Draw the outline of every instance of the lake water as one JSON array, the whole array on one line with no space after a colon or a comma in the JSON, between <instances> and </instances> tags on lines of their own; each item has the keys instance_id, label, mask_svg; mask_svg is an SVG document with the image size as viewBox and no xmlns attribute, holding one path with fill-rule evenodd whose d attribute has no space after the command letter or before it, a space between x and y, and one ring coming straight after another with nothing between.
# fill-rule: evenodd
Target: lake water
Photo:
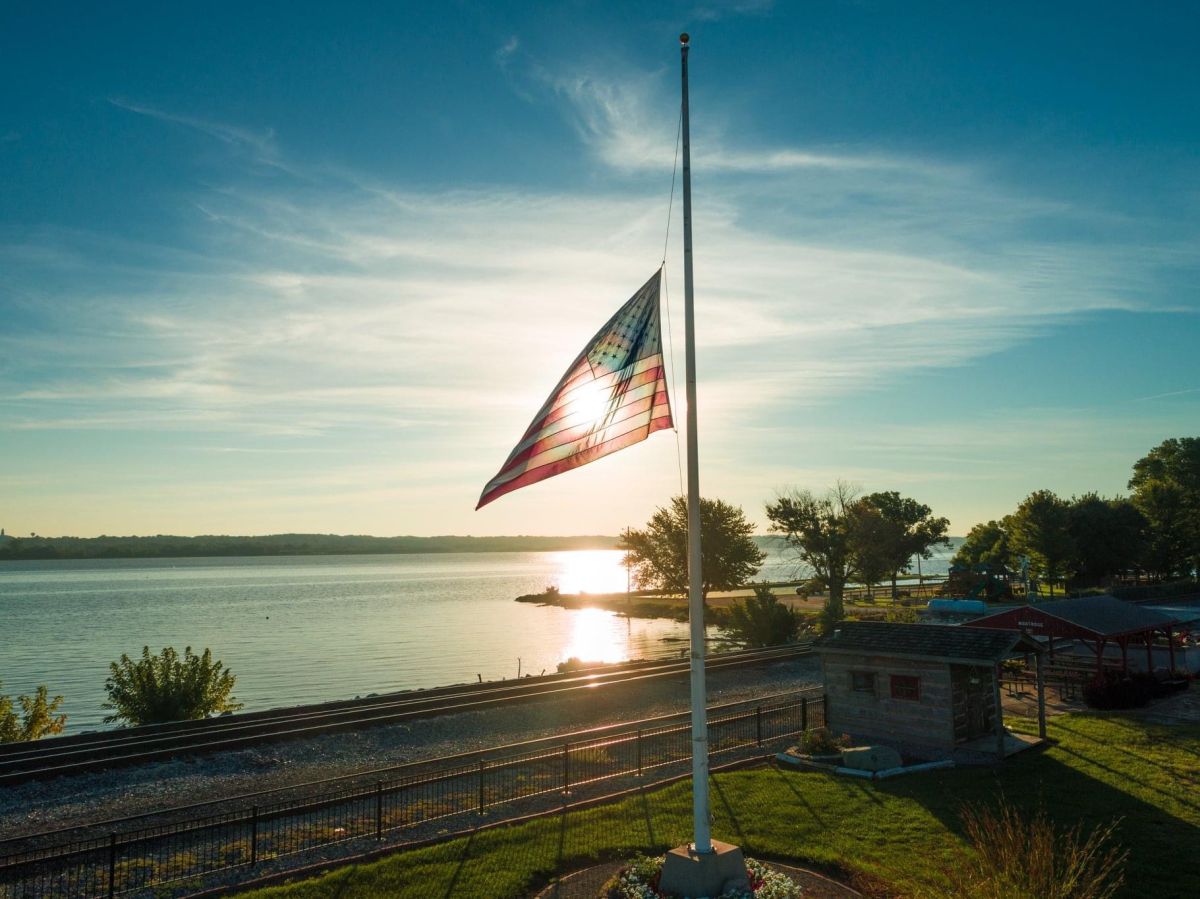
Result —
<instances>
[{"instance_id":1,"label":"lake water","mask_svg":"<svg viewBox=\"0 0 1200 899\"><path fill-rule=\"evenodd\" d=\"M110 663L125 653L135 657L146 644L156 653L164 646L208 648L239 677L235 695L250 710L452 683L516 677L518 671L537 674L572 656L603 662L674 655L686 644L686 625L666 620L629 619L601 610L566 610L514 602L515 597L556 585L564 592L618 592L626 589L620 551L567 552L8 562L0 565L0 680L7 695L30 693L43 682L53 694L63 694L69 732L103 727L104 683ZM781 580L795 576L795 564L772 553L759 578ZM937 559L925 571L946 570Z\"/></svg>"}]
</instances>

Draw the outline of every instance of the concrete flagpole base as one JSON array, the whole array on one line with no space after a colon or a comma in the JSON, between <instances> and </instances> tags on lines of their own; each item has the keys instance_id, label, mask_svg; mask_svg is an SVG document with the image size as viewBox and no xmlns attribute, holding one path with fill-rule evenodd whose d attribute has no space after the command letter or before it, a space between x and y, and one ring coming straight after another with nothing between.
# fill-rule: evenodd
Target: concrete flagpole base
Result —
<instances>
[{"instance_id":1,"label":"concrete flagpole base","mask_svg":"<svg viewBox=\"0 0 1200 899\"><path fill-rule=\"evenodd\" d=\"M741 848L712 839L713 852L700 854L694 851L694 844L677 847L667 852L659 885L660 891L686 897L714 897L731 888L747 889L749 885L744 857Z\"/></svg>"}]
</instances>

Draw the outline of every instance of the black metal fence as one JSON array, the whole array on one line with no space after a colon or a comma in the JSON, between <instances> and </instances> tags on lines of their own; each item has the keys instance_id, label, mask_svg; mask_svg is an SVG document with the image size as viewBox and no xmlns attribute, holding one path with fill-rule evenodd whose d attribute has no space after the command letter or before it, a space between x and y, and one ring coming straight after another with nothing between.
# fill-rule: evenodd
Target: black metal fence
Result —
<instances>
[{"instance_id":1,"label":"black metal fence","mask_svg":"<svg viewBox=\"0 0 1200 899\"><path fill-rule=\"evenodd\" d=\"M558 743L541 742L528 750L476 754L478 758L422 762L393 770L398 773L367 788L359 784L296 800L119 833L0 857L0 898L23 899L46 897L109 897L143 891L159 885L174 884L173 892L186 893L189 882L198 889L207 875L241 866L249 871L266 862L349 841L367 839L382 840L405 828L417 833L421 824L457 817L477 818L493 808L537 797L559 802L580 800L621 785L618 779L629 778L636 784L650 784L685 770L690 757L690 724L656 720L613 735ZM824 723L824 697L815 691L730 712L718 712L709 717L710 758L770 747Z\"/></svg>"}]
</instances>

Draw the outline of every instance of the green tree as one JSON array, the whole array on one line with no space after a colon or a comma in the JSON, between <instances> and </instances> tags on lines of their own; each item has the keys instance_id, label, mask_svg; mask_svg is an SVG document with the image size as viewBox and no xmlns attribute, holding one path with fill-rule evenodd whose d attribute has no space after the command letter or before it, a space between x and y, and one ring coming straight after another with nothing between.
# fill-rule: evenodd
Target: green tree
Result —
<instances>
[{"instance_id":1,"label":"green tree","mask_svg":"<svg viewBox=\"0 0 1200 899\"><path fill-rule=\"evenodd\" d=\"M19 695L16 702L22 711L18 717L12 698L0 693L0 743L37 740L43 737L62 733L68 716L55 714L63 701L62 695L49 698L47 686L43 685L36 688L34 696Z\"/></svg>"},{"instance_id":2,"label":"green tree","mask_svg":"<svg viewBox=\"0 0 1200 899\"><path fill-rule=\"evenodd\" d=\"M765 508L773 531L782 534L804 563L808 565L828 591L822 627L828 632L844 615L844 588L852 568L851 509L856 498L855 489L847 483L841 481L820 498L807 490L795 490L779 497Z\"/></svg>"},{"instance_id":3,"label":"green tree","mask_svg":"<svg viewBox=\"0 0 1200 899\"><path fill-rule=\"evenodd\" d=\"M1068 529L1076 548L1075 573L1087 583L1098 584L1140 564L1145 554L1145 541L1146 519L1131 501L1121 498L1107 499L1092 492L1071 500L1068 512Z\"/></svg>"},{"instance_id":4,"label":"green tree","mask_svg":"<svg viewBox=\"0 0 1200 899\"><path fill-rule=\"evenodd\" d=\"M870 493L860 501L877 510L886 524L885 539L881 550L889 557L887 574L890 575L893 600L897 594L897 579L899 574L909 572L913 557L931 558L935 547L947 545L948 518L934 516L930 507L895 491Z\"/></svg>"},{"instance_id":5,"label":"green tree","mask_svg":"<svg viewBox=\"0 0 1200 899\"><path fill-rule=\"evenodd\" d=\"M766 585L757 585L753 597L734 602L728 611L726 629L733 637L747 647L756 648L792 642L798 635L802 625L802 615L782 603Z\"/></svg>"},{"instance_id":6,"label":"green tree","mask_svg":"<svg viewBox=\"0 0 1200 899\"><path fill-rule=\"evenodd\" d=\"M856 579L867 588L868 599L873 599L875 585L880 583L892 573L897 547L903 538L902 531L892 522L886 519L877 508L860 499L851 505L848 512L848 519L851 563L848 575Z\"/></svg>"},{"instance_id":7,"label":"green tree","mask_svg":"<svg viewBox=\"0 0 1200 899\"><path fill-rule=\"evenodd\" d=\"M1009 541L1009 528L1010 520L1008 516L1002 521L991 520L985 523L976 524L968 533L952 560L952 564L973 568L978 565L985 565L1006 570L1012 568L1013 556Z\"/></svg>"},{"instance_id":8,"label":"green tree","mask_svg":"<svg viewBox=\"0 0 1200 899\"><path fill-rule=\"evenodd\" d=\"M1134 464L1129 486L1133 493L1133 502L1147 519L1149 534L1149 560L1158 574L1165 577L1182 574L1186 575L1200 570L1200 437L1167 439Z\"/></svg>"},{"instance_id":9,"label":"green tree","mask_svg":"<svg viewBox=\"0 0 1200 899\"><path fill-rule=\"evenodd\" d=\"M213 661L211 651L207 647L199 657L187 646L182 660L173 647L166 647L155 657L145 645L141 658L135 662L123 653L119 662L110 663L110 675L104 684L109 700L102 706L115 712L104 720L137 725L201 719L213 714L237 710L244 707L231 696L237 678L218 661Z\"/></svg>"},{"instance_id":10,"label":"green tree","mask_svg":"<svg viewBox=\"0 0 1200 899\"><path fill-rule=\"evenodd\" d=\"M621 533L619 548L625 551L624 564L629 567L638 586L655 588L682 595L688 591L688 511L686 497L676 495L668 506L657 509L643 530L629 528ZM756 575L766 557L753 540L754 528L741 509L719 500L700 498L702 593L706 598L710 591L736 589Z\"/></svg>"},{"instance_id":11,"label":"green tree","mask_svg":"<svg viewBox=\"0 0 1200 899\"><path fill-rule=\"evenodd\" d=\"M1187 535L1189 515L1185 492L1175 483L1165 480L1152 480L1141 484L1132 501L1147 522L1142 564L1144 569L1164 579L1187 574L1192 559Z\"/></svg>"},{"instance_id":12,"label":"green tree","mask_svg":"<svg viewBox=\"0 0 1200 899\"><path fill-rule=\"evenodd\" d=\"M1064 577L1072 566L1076 553L1076 546L1069 530L1069 504L1049 490L1039 490L1030 494L1012 515L1009 527L1011 544L1014 552L1029 557L1031 569L1038 579L1048 582L1052 598L1056 579Z\"/></svg>"}]
</instances>

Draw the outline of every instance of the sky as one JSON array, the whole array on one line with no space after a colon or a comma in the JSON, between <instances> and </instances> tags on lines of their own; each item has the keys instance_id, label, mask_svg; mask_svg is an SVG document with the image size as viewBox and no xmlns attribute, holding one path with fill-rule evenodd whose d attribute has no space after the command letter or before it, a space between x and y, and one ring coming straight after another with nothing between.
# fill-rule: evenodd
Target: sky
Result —
<instances>
[{"instance_id":1,"label":"sky","mask_svg":"<svg viewBox=\"0 0 1200 899\"><path fill-rule=\"evenodd\" d=\"M0 13L0 524L11 534L610 534L641 523L680 489L683 436L668 431L594 464L508 495L476 513L474 502L585 341L665 260L679 420L683 420L682 235L678 183L671 203L679 108L679 31L689 31L701 492L739 505L765 531L764 504L792 487L822 491L838 480L915 497L950 519L952 534L1011 511L1029 491L1123 493L1134 461L1167 437L1196 435L1200 408L1200 84L1195 67L1200 21L1188 4L772 2L293 3L5 4Z\"/></svg>"}]
</instances>

